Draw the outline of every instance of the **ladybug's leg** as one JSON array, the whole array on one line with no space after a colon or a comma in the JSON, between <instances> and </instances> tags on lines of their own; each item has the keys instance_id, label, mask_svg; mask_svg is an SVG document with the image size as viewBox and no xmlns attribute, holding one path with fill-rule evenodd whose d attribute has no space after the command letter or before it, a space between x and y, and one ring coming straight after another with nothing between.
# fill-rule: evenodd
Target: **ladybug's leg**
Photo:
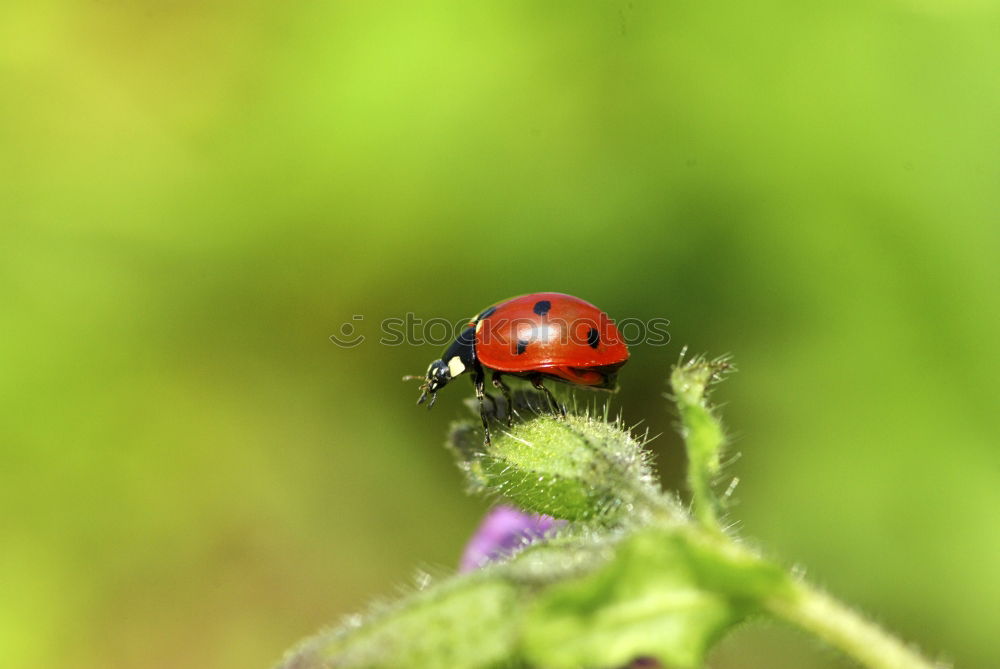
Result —
<instances>
[{"instance_id":1,"label":"ladybug's leg","mask_svg":"<svg viewBox=\"0 0 1000 669\"><path fill-rule=\"evenodd\" d=\"M508 427L512 426L513 404L510 392L510 388L503 382L501 373L495 371L492 375L492 383L494 387L500 390L503 395L506 402L506 423Z\"/></svg>"},{"instance_id":2,"label":"ladybug's leg","mask_svg":"<svg viewBox=\"0 0 1000 669\"><path fill-rule=\"evenodd\" d=\"M485 438L485 444L488 448L491 444L491 440L487 416L484 403L486 395L484 391L485 379L485 374L481 366L477 364L474 369L472 378L475 388L477 398L479 402L480 412Z\"/></svg>"},{"instance_id":3,"label":"ladybug's leg","mask_svg":"<svg viewBox=\"0 0 1000 669\"><path fill-rule=\"evenodd\" d=\"M562 404L559 403L549 389L543 385L542 378L541 376L534 376L530 378L534 388L541 390L545 393L552 408L559 412L564 418L566 415L566 411Z\"/></svg>"}]
</instances>

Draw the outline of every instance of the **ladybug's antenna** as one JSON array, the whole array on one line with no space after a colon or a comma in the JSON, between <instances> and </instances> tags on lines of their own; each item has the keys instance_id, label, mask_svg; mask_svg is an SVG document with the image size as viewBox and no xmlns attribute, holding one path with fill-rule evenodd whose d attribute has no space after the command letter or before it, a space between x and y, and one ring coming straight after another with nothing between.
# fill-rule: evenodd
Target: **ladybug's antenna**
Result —
<instances>
[{"instance_id":1,"label":"ladybug's antenna","mask_svg":"<svg viewBox=\"0 0 1000 669\"><path fill-rule=\"evenodd\" d=\"M420 388L421 394L417 402L418 405L423 404L430 394L430 401L428 405L428 410L435 404L437 391L430 391L429 382L426 376L418 375L406 375L401 378L405 382L415 380L419 380L424 382Z\"/></svg>"}]
</instances>

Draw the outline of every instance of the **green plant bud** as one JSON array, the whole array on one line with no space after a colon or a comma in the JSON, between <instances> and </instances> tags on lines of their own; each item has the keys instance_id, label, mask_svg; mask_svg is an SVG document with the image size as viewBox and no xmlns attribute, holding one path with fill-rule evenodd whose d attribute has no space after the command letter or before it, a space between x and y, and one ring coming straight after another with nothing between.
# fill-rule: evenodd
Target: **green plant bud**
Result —
<instances>
[{"instance_id":1,"label":"green plant bud","mask_svg":"<svg viewBox=\"0 0 1000 669\"><path fill-rule=\"evenodd\" d=\"M470 449L467 440L453 441L460 456L465 458L465 469L474 486L510 500L525 510L570 520L596 520L614 522L657 494L647 456L640 443L621 427L593 419L588 416L570 415L566 417L540 416L495 434L491 449ZM460 431L453 431L453 437L467 435Z\"/></svg>"}]
</instances>

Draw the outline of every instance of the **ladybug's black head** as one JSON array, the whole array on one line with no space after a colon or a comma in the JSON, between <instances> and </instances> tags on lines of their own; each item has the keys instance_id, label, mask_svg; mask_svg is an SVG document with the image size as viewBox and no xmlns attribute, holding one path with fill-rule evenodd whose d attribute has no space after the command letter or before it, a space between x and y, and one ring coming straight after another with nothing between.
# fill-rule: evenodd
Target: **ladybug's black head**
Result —
<instances>
[{"instance_id":1,"label":"ladybug's black head","mask_svg":"<svg viewBox=\"0 0 1000 669\"><path fill-rule=\"evenodd\" d=\"M440 359L433 361L428 368L421 387L421 395L417 404L421 404L430 396L428 408L432 407L436 399L437 391L446 385L454 378L460 375L475 365L475 327L471 325L465 328Z\"/></svg>"},{"instance_id":2,"label":"ladybug's black head","mask_svg":"<svg viewBox=\"0 0 1000 669\"><path fill-rule=\"evenodd\" d=\"M448 365L442 360L435 360L429 366L426 374L426 378L421 388L422 393L417 404L423 403L430 394L430 401L427 408L432 407L436 400L437 391L444 386L452 379L452 375Z\"/></svg>"}]
</instances>

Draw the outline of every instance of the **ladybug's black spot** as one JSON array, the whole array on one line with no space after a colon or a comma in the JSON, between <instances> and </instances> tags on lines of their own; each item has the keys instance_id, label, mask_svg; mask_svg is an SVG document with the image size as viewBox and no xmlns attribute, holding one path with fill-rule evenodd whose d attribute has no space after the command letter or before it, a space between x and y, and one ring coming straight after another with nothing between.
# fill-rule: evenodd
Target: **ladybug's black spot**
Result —
<instances>
[{"instance_id":1,"label":"ladybug's black spot","mask_svg":"<svg viewBox=\"0 0 1000 669\"><path fill-rule=\"evenodd\" d=\"M528 344L531 342L519 339L516 345L516 355L520 355L524 353Z\"/></svg>"},{"instance_id":2,"label":"ladybug's black spot","mask_svg":"<svg viewBox=\"0 0 1000 669\"><path fill-rule=\"evenodd\" d=\"M547 314L551 308L551 302L548 300L542 300L534 304L533 309L534 313L540 316L543 316Z\"/></svg>"},{"instance_id":3,"label":"ladybug's black spot","mask_svg":"<svg viewBox=\"0 0 1000 669\"><path fill-rule=\"evenodd\" d=\"M477 322L482 320L488 317L493 314L496 310L496 306L492 306L483 312L475 319Z\"/></svg>"},{"instance_id":4,"label":"ladybug's black spot","mask_svg":"<svg viewBox=\"0 0 1000 669\"><path fill-rule=\"evenodd\" d=\"M600 343L600 339L598 330L594 328L590 328L588 332L587 338L587 342L590 347L596 349Z\"/></svg>"}]
</instances>

